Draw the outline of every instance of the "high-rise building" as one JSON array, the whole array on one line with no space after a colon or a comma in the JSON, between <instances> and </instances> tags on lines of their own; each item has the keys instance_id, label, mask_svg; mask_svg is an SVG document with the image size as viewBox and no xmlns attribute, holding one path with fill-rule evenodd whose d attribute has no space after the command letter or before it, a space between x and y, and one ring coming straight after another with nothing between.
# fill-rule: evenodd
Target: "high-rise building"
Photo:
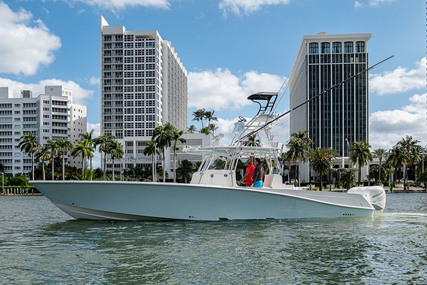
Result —
<instances>
[{"instance_id":1,"label":"high-rise building","mask_svg":"<svg viewBox=\"0 0 427 285\"><path fill-rule=\"evenodd\" d=\"M123 25L109 25L101 15L101 134L113 135L124 145L125 158L114 167L118 169L137 165L146 166L151 165L151 158L143 156L143 150L147 142L151 140L153 129L158 126L166 123L170 123L180 130L187 130L187 72L170 42L162 39L156 30L127 31Z\"/></svg>"},{"instance_id":2,"label":"high-rise building","mask_svg":"<svg viewBox=\"0 0 427 285\"><path fill-rule=\"evenodd\" d=\"M60 140L63 138L73 143L78 137L79 133L85 133L87 129L86 118L86 106L78 105L72 103L72 95L71 90L62 86L45 86L45 93L33 98L31 90L23 90L21 93L21 98L13 98L13 91L11 87L0 87L0 162L3 166L6 173L10 173L14 175L24 173L31 171L31 158L21 151L18 146L21 136L28 135L30 131L36 135L38 142L42 145L46 145L48 140ZM71 157L66 160L72 166L82 165Z\"/></svg>"},{"instance_id":3,"label":"high-rise building","mask_svg":"<svg viewBox=\"0 0 427 285\"><path fill-rule=\"evenodd\" d=\"M316 95L349 78L368 68L368 42L371 37L370 33L356 34L332 34L321 33L314 35L304 35L289 81L291 109L311 99L308 103L291 112L290 117L290 133L308 129L309 136L313 142L313 147L329 147L335 149L342 158L349 156L349 147L352 142L364 140L368 142L368 72L364 72L341 85L312 100Z\"/></svg>"}]
</instances>

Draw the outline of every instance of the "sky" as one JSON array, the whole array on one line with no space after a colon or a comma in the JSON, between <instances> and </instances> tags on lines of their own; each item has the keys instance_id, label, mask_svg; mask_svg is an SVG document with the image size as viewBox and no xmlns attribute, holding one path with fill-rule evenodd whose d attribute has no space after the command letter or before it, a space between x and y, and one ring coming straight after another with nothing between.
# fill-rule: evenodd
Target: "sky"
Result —
<instances>
[{"instance_id":1,"label":"sky","mask_svg":"<svg viewBox=\"0 0 427 285\"><path fill-rule=\"evenodd\" d=\"M162 38L171 42L188 72L188 125L201 126L198 122L192 121L192 113L199 108L214 110L217 117L218 132L224 133L225 142L231 138L231 132L237 116L252 117L257 108L246 99L250 94L261 91L278 91L285 80L290 76L303 36L323 32L329 34L352 33L371 33L372 37L368 44L370 66L394 54L396 56L370 71L369 84L369 142L373 148L390 148L408 134L421 141L420 145L427 146L426 71L426 3L418 0L178 0L21 0L4 2L0 1L0 86L12 86L17 98L21 89L31 89L35 96L43 92L45 85L60 84L72 88L75 103L88 105L88 128L99 134L100 110L100 15L104 16L110 25L124 25L127 30L158 30ZM290 138L286 119L273 130L277 139L284 143ZM284 97L278 107L277 112L285 112L289 105L289 97Z\"/></svg>"}]
</instances>

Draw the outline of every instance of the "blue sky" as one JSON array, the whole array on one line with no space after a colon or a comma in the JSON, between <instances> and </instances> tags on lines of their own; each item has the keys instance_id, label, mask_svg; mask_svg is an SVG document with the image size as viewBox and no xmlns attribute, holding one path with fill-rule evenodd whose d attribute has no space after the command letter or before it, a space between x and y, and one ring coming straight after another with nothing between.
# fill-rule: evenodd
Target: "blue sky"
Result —
<instances>
[{"instance_id":1,"label":"blue sky","mask_svg":"<svg viewBox=\"0 0 427 285\"><path fill-rule=\"evenodd\" d=\"M290 75L303 35L325 32L329 34L342 33L373 33L368 45L371 65L393 54L394 58L370 71L370 142L373 147L390 147L406 134L412 135L426 145L426 54L425 21L426 7L424 1L408 0L170 0L39 0L0 2L0 86L13 86L17 95L20 89L31 89L38 95L46 84L62 84L73 88L76 102L88 105L88 121L91 128L99 129L100 114L99 85L100 61L100 14L104 16L111 25L124 25L127 30L158 30L163 39L171 41L188 72L189 86L189 124L198 124L191 121L191 113L199 107L213 108L219 120L219 131L228 135L238 114L250 118L255 108L247 104L246 97L255 91L277 91L284 79ZM285 123L278 130L277 137L285 141L288 135ZM286 98L280 109L285 110L288 103Z\"/></svg>"}]
</instances>

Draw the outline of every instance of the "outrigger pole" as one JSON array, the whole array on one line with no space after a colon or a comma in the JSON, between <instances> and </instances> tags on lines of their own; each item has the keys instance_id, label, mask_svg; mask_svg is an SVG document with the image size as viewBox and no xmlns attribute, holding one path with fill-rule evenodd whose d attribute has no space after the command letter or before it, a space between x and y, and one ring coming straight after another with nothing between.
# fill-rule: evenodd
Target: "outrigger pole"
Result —
<instances>
[{"instance_id":1,"label":"outrigger pole","mask_svg":"<svg viewBox=\"0 0 427 285\"><path fill-rule=\"evenodd\" d=\"M337 87L350 80L372 69L378 65L394 57L396 55L393 55L375 64L356 74L336 84L320 93L316 95L304 102L296 106L284 113L278 116L257 129L252 131L240 138L240 142L241 142L246 138L258 132L267 126L285 116L291 112L306 104Z\"/></svg>"}]
</instances>

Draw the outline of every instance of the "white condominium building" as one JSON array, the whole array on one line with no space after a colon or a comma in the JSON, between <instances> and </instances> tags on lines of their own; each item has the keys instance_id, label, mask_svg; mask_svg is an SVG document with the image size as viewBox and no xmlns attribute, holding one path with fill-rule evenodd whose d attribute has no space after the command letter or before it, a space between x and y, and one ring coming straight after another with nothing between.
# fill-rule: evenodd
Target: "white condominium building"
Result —
<instances>
[{"instance_id":1,"label":"white condominium building","mask_svg":"<svg viewBox=\"0 0 427 285\"><path fill-rule=\"evenodd\" d=\"M116 169L120 169L138 165L143 166L151 165L151 157L144 157L143 152L147 142L151 140L153 129L158 126L169 122L179 130L187 130L187 73L170 42L162 39L156 30L126 31L124 25L109 25L101 15L101 134L113 135L123 144L125 153L124 159L117 162Z\"/></svg>"},{"instance_id":2,"label":"white condominium building","mask_svg":"<svg viewBox=\"0 0 427 285\"><path fill-rule=\"evenodd\" d=\"M71 90L62 86L45 86L45 93L33 99L32 91L28 90L21 91L21 98L13 98L13 91L11 87L0 87L0 162L4 167L5 172L13 175L30 172L31 170L31 158L21 151L18 146L21 136L28 135L30 131L37 136L38 142L42 145L46 145L48 140L58 140L65 138L73 143L80 133L85 133L87 130L86 117L86 106L74 104L72 102ZM71 157L67 162L73 166L79 165Z\"/></svg>"}]
</instances>

